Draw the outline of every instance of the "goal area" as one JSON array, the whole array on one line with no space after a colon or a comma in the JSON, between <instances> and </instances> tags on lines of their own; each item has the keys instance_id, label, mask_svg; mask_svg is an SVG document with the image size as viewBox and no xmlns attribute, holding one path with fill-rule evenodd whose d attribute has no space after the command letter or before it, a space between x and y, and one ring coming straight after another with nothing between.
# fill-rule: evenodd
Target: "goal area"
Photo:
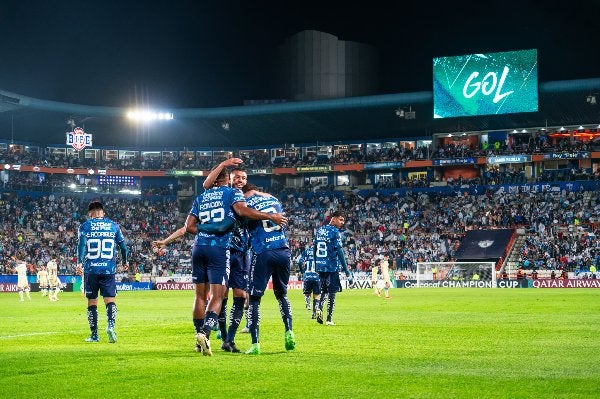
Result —
<instances>
[{"instance_id":1,"label":"goal area","mask_svg":"<svg viewBox=\"0 0 600 399\"><path fill-rule=\"evenodd\" d=\"M496 266L495 262L474 262L421 262L417 263L416 279L417 287L458 287L481 288L496 288Z\"/></svg>"}]
</instances>

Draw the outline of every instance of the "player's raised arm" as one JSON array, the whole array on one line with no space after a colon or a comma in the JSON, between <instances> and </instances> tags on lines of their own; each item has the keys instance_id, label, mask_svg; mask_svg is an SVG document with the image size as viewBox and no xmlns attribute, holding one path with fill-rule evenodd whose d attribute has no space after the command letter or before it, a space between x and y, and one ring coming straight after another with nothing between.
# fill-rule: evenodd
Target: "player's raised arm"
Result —
<instances>
[{"instance_id":1,"label":"player's raised arm","mask_svg":"<svg viewBox=\"0 0 600 399\"><path fill-rule=\"evenodd\" d=\"M243 163L242 159L234 157L228 159L223 161L212 170L211 171L203 183L203 188L206 189L213 187L221 171L227 167L235 167Z\"/></svg>"},{"instance_id":2,"label":"player's raised arm","mask_svg":"<svg viewBox=\"0 0 600 399\"><path fill-rule=\"evenodd\" d=\"M152 242L152 246L156 248L162 248L168 245L174 241L185 235L186 231L186 226L182 226L182 227L176 230L166 238L162 240L156 240Z\"/></svg>"}]
</instances>

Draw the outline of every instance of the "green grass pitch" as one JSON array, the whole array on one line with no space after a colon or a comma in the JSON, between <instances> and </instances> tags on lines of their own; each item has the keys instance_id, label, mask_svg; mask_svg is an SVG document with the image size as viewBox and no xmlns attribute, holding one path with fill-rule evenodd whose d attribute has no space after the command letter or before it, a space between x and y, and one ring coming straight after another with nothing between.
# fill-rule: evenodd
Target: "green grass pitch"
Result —
<instances>
[{"instance_id":1,"label":"green grass pitch","mask_svg":"<svg viewBox=\"0 0 600 399\"><path fill-rule=\"evenodd\" d=\"M296 351L285 352L283 327L272 292L267 292L262 302L261 339L262 355L255 356L222 352L215 334L211 335L214 356L205 357L193 351L194 337L191 319L192 291L123 292L118 296L117 344L109 344L103 331L106 326L104 305L99 305L100 344L83 342L89 334L86 318L86 303L79 293L61 293L59 302L53 303L33 292L33 301L19 302L17 294L0 293L0 398L11 398L317 398L597 398L600 374L597 368L600 350L600 291L588 289L425 289L392 289L392 299L377 298L370 290L347 290L338 295L334 317L337 326L318 325L305 308L301 291L290 291L297 344ZM236 342L242 351L249 347L250 337L239 333Z\"/></svg>"}]
</instances>

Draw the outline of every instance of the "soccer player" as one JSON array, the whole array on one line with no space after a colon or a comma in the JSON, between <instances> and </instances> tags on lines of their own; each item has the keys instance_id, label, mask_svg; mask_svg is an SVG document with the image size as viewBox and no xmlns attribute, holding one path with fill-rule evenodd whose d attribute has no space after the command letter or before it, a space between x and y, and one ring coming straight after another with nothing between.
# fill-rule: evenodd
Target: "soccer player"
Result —
<instances>
[{"instance_id":1,"label":"soccer player","mask_svg":"<svg viewBox=\"0 0 600 399\"><path fill-rule=\"evenodd\" d=\"M26 294L28 299L31 300L30 291L30 287L28 282L27 273L27 265L25 261L25 257L23 252L19 251L14 257L16 269L17 277L17 287L20 301L24 301L24 291Z\"/></svg>"},{"instance_id":2,"label":"soccer player","mask_svg":"<svg viewBox=\"0 0 600 399\"><path fill-rule=\"evenodd\" d=\"M326 324L333 327L335 324L332 320L333 311L335 306L336 293L341 291L341 284L339 276L340 266L349 279L351 285L353 280L349 271L343 250L340 230L346 221L341 211L334 211L331 215L330 223L320 227L316 231L314 240L316 269L319 273L321 284L321 298L328 294L328 303ZM320 300L316 315L316 319L319 324L323 324L323 299Z\"/></svg>"},{"instance_id":3,"label":"soccer player","mask_svg":"<svg viewBox=\"0 0 600 399\"><path fill-rule=\"evenodd\" d=\"M88 213L89 219L78 228L78 244L77 253L78 257L77 272L84 275L85 293L88 300L87 316L91 334L85 341L90 342L99 342L98 329L98 317L97 304L99 291L103 298L106 307L107 325L106 331L109 343L114 343L118 340L115 331L115 325L117 313L116 298L117 293L115 277L117 260L117 246L120 250L121 261L125 268L128 268L128 249L125 243L125 239L118 224L105 216L103 205L100 201L91 201L88 206Z\"/></svg>"},{"instance_id":4,"label":"soccer player","mask_svg":"<svg viewBox=\"0 0 600 399\"><path fill-rule=\"evenodd\" d=\"M48 297L50 301L58 301L59 282L58 277L58 269L57 264L53 258L47 264L48 277L48 281L49 287Z\"/></svg>"},{"instance_id":5,"label":"soccer player","mask_svg":"<svg viewBox=\"0 0 600 399\"><path fill-rule=\"evenodd\" d=\"M386 299L390 299L389 293L389 289L391 286L391 280L389 272L389 254L388 256L387 254L383 256L383 259L381 259L380 263L382 278L384 285L384 295Z\"/></svg>"},{"instance_id":6,"label":"soccer player","mask_svg":"<svg viewBox=\"0 0 600 399\"><path fill-rule=\"evenodd\" d=\"M45 265L42 265L37 273L37 283L39 284L42 296L47 296L48 294L48 288L49 284L48 279L48 274L47 269Z\"/></svg>"},{"instance_id":7,"label":"soccer player","mask_svg":"<svg viewBox=\"0 0 600 399\"><path fill-rule=\"evenodd\" d=\"M319 275L316 271L315 267L314 252L314 248L312 245L306 247L298 260L298 266L303 272L303 293L305 297L305 303L307 310L311 310L310 302L311 294L313 299L312 312L312 319L316 319L316 313L320 299L320 282Z\"/></svg>"},{"instance_id":8,"label":"soccer player","mask_svg":"<svg viewBox=\"0 0 600 399\"><path fill-rule=\"evenodd\" d=\"M229 246L230 256L230 273L218 319L219 328L222 341L222 350L235 353L240 352L235 343L235 336L243 316L246 299L246 292L248 284L248 263L246 259L246 253L249 248L249 238L246 220L235 214L236 217ZM231 186L236 189L241 190L247 183L247 172L238 166L243 162L240 158L229 158L221 163L210 172L203 184L204 189L210 189L214 184L218 175L228 167L234 167L229 174ZM233 302L229 319L229 330L226 325L228 293L230 287L233 292Z\"/></svg>"},{"instance_id":9,"label":"soccer player","mask_svg":"<svg viewBox=\"0 0 600 399\"><path fill-rule=\"evenodd\" d=\"M244 353L256 355L260 354L259 328L260 324L260 302L268 283L272 278L273 290L278 303L285 331L284 336L285 350L291 350L295 349L295 338L292 329L292 311L290 302L287 296L287 285L289 281L291 265L291 255L284 227L265 221L259 222L253 221L248 224L252 249L254 254L251 265L249 293L250 297L248 313L252 346ZM281 204L275 197L258 195L252 192L257 188L251 184L247 184L243 190L249 195L246 200L249 207L265 212L275 214L282 213L283 209Z\"/></svg>"},{"instance_id":10,"label":"soccer player","mask_svg":"<svg viewBox=\"0 0 600 399\"><path fill-rule=\"evenodd\" d=\"M210 332L217 323L229 277L230 257L230 244L233 226L236 221L235 215L254 220L269 220L277 225L288 223L286 218L281 214L260 212L246 206L246 201L241 191L228 187L230 179L227 171L223 168L217 177L214 186L196 197L186 221L186 232L197 235L192 250L192 265L193 269L192 278L196 286L195 299L193 311L194 324L196 331L196 348L206 356L212 356L209 338ZM210 293L210 299L206 305L207 293Z\"/></svg>"},{"instance_id":11,"label":"soccer player","mask_svg":"<svg viewBox=\"0 0 600 399\"><path fill-rule=\"evenodd\" d=\"M371 280L374 291L374 295L375 294L379 297L381 296L381 292L378 286L378 275L379 267L375 264L373 263L371 270Z\"/></svg>"}]
</instances>

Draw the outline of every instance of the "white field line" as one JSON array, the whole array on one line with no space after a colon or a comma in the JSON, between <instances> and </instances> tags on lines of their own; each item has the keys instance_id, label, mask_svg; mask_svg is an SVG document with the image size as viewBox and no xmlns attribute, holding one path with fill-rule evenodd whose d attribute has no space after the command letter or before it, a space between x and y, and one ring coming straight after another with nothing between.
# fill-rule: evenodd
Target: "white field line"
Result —
<instances>
[{"instance_id":1,"label":"white field line","mask_svg":"<svg viewBox=\"0 0 600 399\"><path fill-rule=\"evenodd\" d=\"M9 339L16 338L33 336L44 335L48 335L57 334L57 332L38 332L40 333L36 333L20 334L16 335L0 336L0 339Z\"/></svg>"}]
</instances>

